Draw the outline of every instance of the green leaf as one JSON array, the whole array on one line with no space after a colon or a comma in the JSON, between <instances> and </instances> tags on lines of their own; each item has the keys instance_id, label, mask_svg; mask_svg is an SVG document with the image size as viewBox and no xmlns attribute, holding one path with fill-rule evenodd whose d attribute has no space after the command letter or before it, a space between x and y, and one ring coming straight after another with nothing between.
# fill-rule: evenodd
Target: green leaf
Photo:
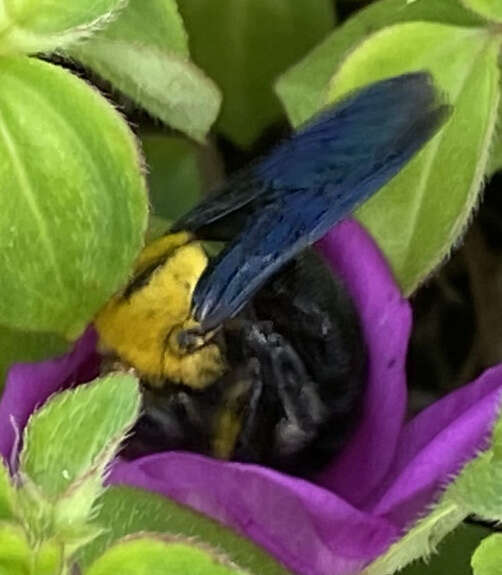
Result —
<instances>
[{"instance_id":1,"label":"green leaf","mask_svg":"<svg viewBox=\"0 0 502 575\"><path fill-rule=\"evenodd\" d=\"M17 363L36 362L65 353L69 347L69 343L60 336L55 334L45 333L24 332L0 326L0 391L5 381L8 371L13 364Z\"/></svg>"},{"instance_id":2,"label":"green leaf","mask_svg":"<svg viewBox=\"0 0 502 575\"><path fill-rule=\"evenodd\" d=\"M219 91L210 79L199 69L183 56L150 46L138 45L123 41L114 41L96 38L72 50L72 55L103 78L111 82L113 86L126 94L149 112L171 126L184 132L197 141L202 141L218 115L221 99Z\"/></svg>"},{"instance_id":3,"label":"green leaf","mask_svg":"<svg viewBox=\"0 0 502 575\"><path fill-rule=\"evenodd\" d=\"M115 572L125 575L164 575L167 567L169 572L175 574L189 573L195 575L232 575L245 574L242 570L232 564L221 554L207 546L201 546L192 540L157 534L144 534L117 543L93 563L85 573L89 575L104 575Z\"/></svg>"},{"instance_id":4,"label":"green leaf","mask_svg":"<svg viewBox=\"0 0 502 575\"><path fill-rule=\"evenodd\" d=\"M359 11L342 25L334 30L329 36L301 61L280 77L276 85L276 91L293 125L297 126L307 120L325 105L325 98L328 85L343 59L363 40L382 28L402 22L420 21L427 22L438 22L462 26L482 26L484 23L482 19L460 5L458 0L423 0L408 2L401 0L380 0Z\"/></svg>"},{"instance_id":5,"label":"green leaf","mask_svg":"<svg viewBox=\"0 0 502 575\"><path fill-rule=\"evenodd\" d=\"M502 21L502 5L500 0L462 0L465 6L492 21Z\"/></svg>"},{"instance_id":6,"label":"green leaf","mask_svg":"<svg viewBox=\"0 0 502 575\"><path fill-rule=\"evenodd\" d=\"M54 540L42 542L36 545L36 549L30 547L26 534L21 527L8 523L0 523L0 575L54 575L62 573L63 561L64 561L62 544Z\"/></svg>"},{"instance_id":7,"label":"green leaf","mask_svg":"<svg viewBox=\"0 0 502 575\"><path fill-rule=\"evenodd\" d=\"M20 473L29 479L50 499L72 496L78 490L82 500L73 500L73 509L66 509L66 513L80 517L84 516L90 498L94 502L95 492L87 490L87 481L95 475L101 483L105 467L111 459L127 431L135 421L139 411L140 395L136 378L128 374L117 373L104 377L86 385L82 385L73 390L66 390L56 395L31 417L24 432L23 448L20 458Z\"/></svg>"},{"instance_id":8,"label":"green leaf","mask_svg":"<svg viewBox=\"0 0 502 575\"><path fill-rule=\"evenodd\" d=\"M446 493L440 501L426 516L421 519L400 539L393 544L384 555L380 557L368 566L360 575L390 575L400 570L410 563L420 558L427 559L435 550L440 541L463 521L468 514L448 498Z\"/></svg>"},{"instance_id":9,"label":"green leaf","mask_svg":"<svg viewBox=\"0 0 502 575\"><path fill-rule=\"evenodd\" d=\"M55 575L63 573L63 568L65 557L65 555L68 556L68 550L64 548L60 541L50 540L41 543L36 552L33 561L31 574L36 575Z\"/></svg>"},{"instance_id":10,"label":"green leaf","mask_svg":"<svg viewBox=\"0 0 502 575\"><path fill-rule=\"evenodd\" d=\"M23 57L0 59L0 188L3 194L0 218L0 325L18 330L49 332L76 337L102 305L126 280L142 244L147 218L147 198L140 157L133 134L120 116L97 92L65 70L44 62Z\"/></svg>"},{"instance_id":11,"label":"green leaf","mask_svg":"<svg viewBox=\"0 0 502 575\"><path fill-rule=\"evenodd\" d=\"M141 137L142 145L148 170L148 180L151 202L154 214L170 220L176 220L197 202L201 195L203 183L201 171L199 167L198 149L193 143L182 138L166 136L161 134L146 134Z\"/></svg>"},{"instance_id":12,"label":"green leaf","mask_svg":"<svg viewBox=\"0 0 502 575\"><path fill-rule=\"evenodd\" d=\"M468 525L464 523L442 541L437 550L438 553L427 559L425 563L422 561L416 562L403 570L400 575L472 575L470 564L471 555L482 538L489 533L488 529L475 525Z\"/></svg>"},{"instance_id":13,"label":"green leaf","mask_svg":"<svg viewBox=\"0 0 502 575\"><path fill-rule=\"evenodd\" d=\"M145 534L118 543L108 550L85 571L85 575L108 575L112 573L119 573L123 575L164 575L168 573L175 574L206 575L244 575L244 571L233 565L220 553L205 546L201 546L192 540L149 534Z\"/></svg>"},{"instance_id":14,"label":"green leaf","mask_svg":"<svg viewBox=\"0 0 502 575\"><path fill-rule=\"evenodd\" d=\"M280 107L273 94L272 85L277 76L301 57L319 41L333 26L332 4L327 0L223 0L179 0L179 7L189 33L191 49L195 61L215 80L222 90L224 97L222 111L217 127L224 135L243 147L250 146L268 125L281 117Z\"/></svg>"},{"instance_id":15,"label":"green leaf","mask_svg":"<svg viewBox=\"0 0 502 575\"><path fill-rule=\"evenodd\" d=\"M70 2L66 0L4 0L0 5L0 54L13 53L32 53L49 51L65 46L90 35L96 30L106 26L116 15L118 11L123 7L127 0L74 0Z\"/></svg>"},{"instance_id":16,"label":"green leaf","mask_svg":"<svg viewBox=\"0 0 502 575\"><path fill-rule=\"evenodd\" d=\"M473 554L471 564L473 569L474 575L502 575L502 534L496 533L484 539Z\"/></svg>"},{"instance_id":17,"label":"green leaf","mask_svg":"<svg viewBox=\"0 0 502 575\"><path fill-rule=\"evenodd\" d=\"M15 490L12 484L8 469L3 463L2 459L0 457L0 522L14 518L15 504Z\"/></svg>"},{"instance_id":18,"label":"green leaf","mask_svg":"<svg viewBox=\"0 0 502 575\"><path fill-rule=\"evenodd\" d=\"M189 55L187 35L175 0L133 0L129 0L126 8L122 10L118 17L97 36L101 38L118 41L128 41L132 43L140 44L174 52L182 56L188 57Z\"/></svg>"},{"instance_id":19,"label":"green leaf","mask_svg":"<svg viewBox=\"0 0 502 575\"><path fill-rule=\"evenodd\" d=\"M104 528L99 525L94 523L85 522L66 524L61 521L61 517L57 516L54 524L52 530L54 537L57 541L63 542L66 557L72 556L80 549L89 544L103 533ZM96 511L92 509L92 515Z\"/></svg>"},{"instance_id":20,"label":"green leaf","mask_svg":"<svg viewBox=\"0 0 502 575\"><path fill-rule=\"evenodd\" d=\"M54 536L53 505L45 496L37 486L28 478L24 477L22 484L18 486L16 495L17 511L20 520L25 528L29 531L31 539L37 541L38 543Z\"/></svg>"},{"instance_id":21,"label":"green leaf","mask_svg":"<svg viewBox=\"0 0 502 575\"><path fill-rule=\"evenodd\" d=\"M219 113L221 96L213 82L188 60L188 47L185 29L174 0L150 0L145 4L144 0L131 0L129 5L113 24L87 42L75 46L68 53L91 69L150 113L171 126L184 132L198 141L202 141Z\"/></svg>"},{"instance_id":22,"label":"green leaf","mask_svg":"<svg viewBox=\"0 0 502 575\"><path fill-rule=\"evenodd\" d=\"M492 139L499 96L498 43L491 34L482 29L457 27L428 23L406 23L384 29L372 36L349 55L330 85L329 100L337 99L343 94L367 83L409 71L424 69L431 71L439 87L445 91L454 111L446 126L386 187L358 210L357 216L377 241L387 257L405 294L410 294L446 255L463 230L475 205L488 160L489 147Z\"/></svg>"},{"instance_id":23,"label":"green leaf","mask_svg":"<svg viewBox=\"0 0 502 575\"><path fill-rule=\"evenodd\" d=\"M31 564L32 554L24 531L19 527L15 525L7 523L0 523L0 575L29 575L31 572Z\"/></svg>"},{"instance_id":24,"label":"green leaf","mask_svg":"<svg viewBox=\"0 0 502 575\"><path fill-rule=\"evenodd\" d=\"M451 486L451 497L469 513L473 513L487 519L502 519L502 462L494 460L492 452L488 451L482 454L467 464Z\"/></svg>"},{"instance_id":25,"label":"green leaf","mask_svg":"<svg viewBox=\"0 0 502 575\"><path fill-rule=\"evenodd\" d=\"M262 575L288 575L288 571L264 551L248 540L241 537L231 530L189 508L153 493L128 487L111 487L98 500L96 521L107 529L101 536L77 554L77 560L83 569L100 555L114 542L121 537L141 531L170 532L186 537L195 537L199 540L223 551L233 562L250 571Z\"/></svg>"}]
</instances>

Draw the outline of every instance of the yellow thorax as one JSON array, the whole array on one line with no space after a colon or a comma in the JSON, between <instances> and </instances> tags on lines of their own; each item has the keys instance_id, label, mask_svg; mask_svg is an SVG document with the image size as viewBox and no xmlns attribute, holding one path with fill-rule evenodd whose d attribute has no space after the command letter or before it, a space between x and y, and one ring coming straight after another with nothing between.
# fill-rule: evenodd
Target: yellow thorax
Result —
<instances>
[{"instance_id":1,"label":"yellow thorax","mask_svg":"<svg viewBox=\"0 0 502 575\"><path fill-rule=\"evenodd\" d=\"M113 297L96 316L95 325L100 337L102 348L115 354L123 361L136 369L139 375L154 385L162 385L165 380L176 383L182 383L194 388L203 388L212 383L225 372L225 363L219 348L215 343L204 342L200 347L190 351L181 348L177 337L179 333L199 325L191 316L191 300L194 289L209 261L201 245L187 231L163 236L145 247L139 257L133 279L127 287Z\"/></svg>"}]
</instances>

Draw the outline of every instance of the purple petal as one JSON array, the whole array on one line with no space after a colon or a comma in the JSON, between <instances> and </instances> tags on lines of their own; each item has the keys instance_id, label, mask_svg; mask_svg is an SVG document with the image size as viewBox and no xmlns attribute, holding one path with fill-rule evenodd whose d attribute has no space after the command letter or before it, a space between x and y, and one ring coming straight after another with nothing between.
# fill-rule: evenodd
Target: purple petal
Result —
<instances>
[{"instance_id":1,"label":"purple petal","mask_svg":"<svg viewBox=\"0 0 502 575\"><path fill-rule=\"evenodd\" d=\"M10 369L0 403L0 453L8 462L19 435L32 412L45 401L51 395L59 390L70 386L77 381L87 381L96 376L97 358L95 354L96 336L93 330L88 330L77 343L71 352L59 358L32 364L17 364Z\"/></svg>"},{"instance_id":2,"label":"purple petal","mask_svg":"<svg viewBox=\"0 0 502 575\"><path fill-rule=\"evenodd\" d=\"M437 496L440 490L455 473L486 444L500 405L502 386L502 364L487 371L474 382L450 394L422 412L406 425L400 437L396 452L396 456L388 475L379 490L383 494L372 512L389 518L398 525L403 527Z\"/></svg>"},{"instance_id":3,"label":"purple petal","mask_svg":"<svg viewBox=\"0 0 502 575\"><path fill-rule=\"evenodd\" d=\"M171 452L142 458L133 462L120 462L114 467L110 479L111 483L132 485L154 491L186 504L238 530L266 549L288 567L303 575L334 575L357 572L372 558L380 554L398 534L397 529L384 519L361 512L334 494L309 482L257 466L219 461L192 454Z\"/></svg>"},{"instance_id":4,"label":"purple petal","mask_svg":"<svg viewBox=\"0 0 502 575\"><path fill-rule=\"evenodd\" d=\"M347 220L336 227L318 244L322 252L333 267L344 279L358 309L369 354L368 384L361 424L354 437L334 463L319 478L319 482L358 507L364 503L388 471L403 423L407 400L405 366L407 346L411 325L411 311L408 303L402 296L389 268L380 251L365 230L354 221Z\"/></svg>"}]
</instances>

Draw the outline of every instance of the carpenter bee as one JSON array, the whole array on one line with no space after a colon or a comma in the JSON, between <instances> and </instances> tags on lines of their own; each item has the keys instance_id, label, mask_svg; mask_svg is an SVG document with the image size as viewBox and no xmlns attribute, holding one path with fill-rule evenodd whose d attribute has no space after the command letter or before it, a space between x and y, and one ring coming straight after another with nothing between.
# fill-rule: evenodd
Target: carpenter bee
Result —
<instances>
[{"instance_id":1,"label":"carpenter bee","mask_svg":"<svg viewBox=\"0 0 502 575\"><path fill-rule=\"evenodd\" d=\"M99 312L95 322L103 347L123 365L135 368L141 379L143 390L143 414L125 451L130 455L170 449L192 450L218 457L263 464L296 474L310 474L326 462L345 443L357 420L366 374L365 345L354 306L344 287L310 246L399 172L441 126L449 111L438 95L428 74L419 72L383 80L359 90L327 109L268 155L230 178L229 182L175 223L168 234L145 246L130 283ZM214 257L207 256L202 241L224 242L224 246Z\"/></svg>"}]
</instances>

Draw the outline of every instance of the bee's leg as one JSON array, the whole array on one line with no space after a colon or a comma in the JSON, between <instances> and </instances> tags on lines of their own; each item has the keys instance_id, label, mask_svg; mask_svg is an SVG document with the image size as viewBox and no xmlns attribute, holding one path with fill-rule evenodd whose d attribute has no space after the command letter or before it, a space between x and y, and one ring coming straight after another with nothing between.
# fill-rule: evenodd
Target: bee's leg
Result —
<instances>
[{"instance_id":1,"label":"bee's leg","mask_svg":"<svg viewBox=\"0 0 502 575\"><path fill-rule=\"evenodd\" d=\"M280 457L287 457L295 454L307 447L310 442L315 439L319 431L319 427L326 422L328 416L327 411L320 397L318 387L306 371L304 363L289 343L279 334L273 333L268 337L271 375L277 387L277 391L284 414L275 429L275 449Z\"/></svg>"},{"instance_id":2,"label":"bee's leg","mask_svg":"<svg viewBox=\"0 0 502 575\"><path fill-rule=\"evenodd\" d=\"M273 328L271 322L256 322L243 317L232 321L229 329L233 334L231 343L234 353L245 366L246 377L250 383L249 395L243 413L241 430L234 454L235 459L248 462L267 463L270 459L271 446L275 428L283 412L279 404L276 390L270 374L270 353L268 340Z\"/></svg>"},{"instance_id":3,"label":"bee's leg","mask_svg":"<svg viewBox=\"0 0 502 575\"><path fill-rule=\"evenodd\" d=\"M261 456L255 444L256 435L256 431L260 423L260 402L262 398L263 388L263 381L259 361L255 358L251 358L248 363L246 371L251 383L250 388L250 393L247 404L245 408L242 420L242 425L234 455L236 459L243 461L259 461Z\"/></svg>"},{"instance_id":4,"label":"bee's leg","mask_svg":"<svg viewBox=\"0 0 502 575\"><path fill-rule=\"evenodd\" d=\"M254 444L267 452L266 459L277 466L288 467L289 460L294 461L296 455L307 447L317 436L320 426L327 421L328 415L320 396L318 387L309 375L302 360L290 344L281 336L271 330L269 326L251 322L244 327L241 334L247 355L255 358L254 387L256 391L254 403L250 402L249 411L244 419L246 428L241 437L245 439L242 443L244 449L237 455L241 459L241 453L250 453ZM259 460L263 461L262 455Z\"/></svg>"}]
</instances>

